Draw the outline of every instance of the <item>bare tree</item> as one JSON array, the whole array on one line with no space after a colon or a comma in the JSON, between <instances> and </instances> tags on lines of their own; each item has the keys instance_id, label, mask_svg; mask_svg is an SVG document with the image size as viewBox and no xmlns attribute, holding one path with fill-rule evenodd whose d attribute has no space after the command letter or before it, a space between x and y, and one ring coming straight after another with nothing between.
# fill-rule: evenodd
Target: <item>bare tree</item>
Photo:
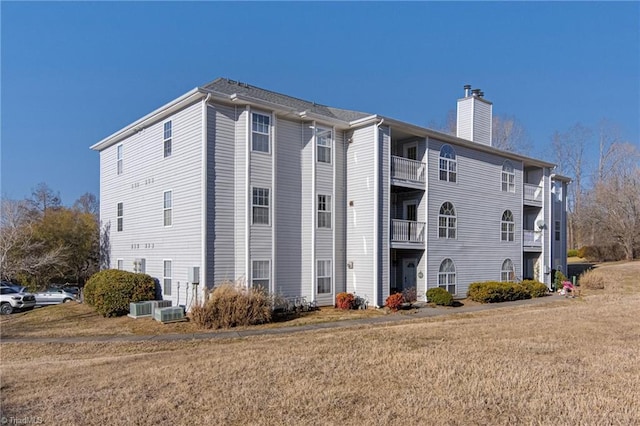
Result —
<instances>
[{"instance_id":1,"label":"bare tree","mask_svg":"<svg viewBox=\"0 0 640 426\"><path fill-rule=\"evenodd\" d=\"M28 232L27 202L13 200L3 197L0 201L1 205L0 226L0 278L5 279L11 279L15 275L16 271L15 259L11 258L11 253L17 249L21 249L25 239L25 232Z\"/></svg>"},{"instance_id":2,"label":"bare tree","mask_svg":"<svg viewBox=\"0 0 640 426\"><path fill-rule=\"evenodd\" d=\"M447 112L447 115L444 121L432 121L426 126L437 131L454 136L456 135L457 123L456 111L452 109Z\"/></svg>"},{"instance_id":3,"label":"bare tree","mask_svg":"<svg viewBox=\"0 0 640 426\"><path fill-rule=\"evenodd\" d=\"M513 116L501 116L495 115L492 120L492 146L499 149L525 155L529 154L531 147L530 139L523 125Z\"/></svg>"},{"instance_id":4,"label":"bare tree","mask_svg":"<svg viewBox=\"0 0 640 426\"><path fill-rule=\"evenodd\" d=\"M94 194L87 192L81 196L76 200L73 207L83 213L88 213L94 215L97 219L99 216L99 203L97 198Z\"/></svg>"},{"instance_id":5,"label":"bare tree","mask_svg":"<svg viewBox=\"0 0 640 426\"><path fill-rule=\"evenodd\" d=\"M48 209L55 208L59 208L62 204L61 198L58 191L56 194L46 183L42 182L37 185L32 191L32 195L29 201L32 211L39 214L44 214Z\"/></svg>"},{"instance_id":6,"label":"bare tree","mask_svg":"<svg viewBox=\"0 0 640 426\"><path fill-rule=\"evenodd\" d=\"M103 224L100 231L99 262L99 269L102 270L110 268L110 257L111 251L110 236L110 232L111 224L112 223L108 222Z\"/></svg>"}]
</instances>

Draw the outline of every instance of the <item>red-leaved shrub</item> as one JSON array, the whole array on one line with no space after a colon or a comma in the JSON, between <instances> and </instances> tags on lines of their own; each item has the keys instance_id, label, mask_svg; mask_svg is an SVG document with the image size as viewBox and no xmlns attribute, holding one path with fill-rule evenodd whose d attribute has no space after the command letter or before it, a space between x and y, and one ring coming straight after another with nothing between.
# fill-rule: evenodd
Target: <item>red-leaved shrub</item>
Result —
<instances>
[{"instance_id":1,"label":"red-leaved shrub","mask_svg":"<svg viewBox=\"0 0 640 426\"><path fill-rule=\"evenodd\" d=\"M336 294L336 308L346 310L353 309L355 305L355 297L352 293L343 292Z\"/></svg>"},{"instance_id":2,"label":"red-leaved shrub","mask_svg":"<svg viewBox=\"0 0 640 426\"><path fill-rule=\"evenodd\" d=\"M394 293L387 297L387 298L384 305L393 311L397 311L401 306L404 301L404 299L402 293Z\"/></svg>"}]
</instances>

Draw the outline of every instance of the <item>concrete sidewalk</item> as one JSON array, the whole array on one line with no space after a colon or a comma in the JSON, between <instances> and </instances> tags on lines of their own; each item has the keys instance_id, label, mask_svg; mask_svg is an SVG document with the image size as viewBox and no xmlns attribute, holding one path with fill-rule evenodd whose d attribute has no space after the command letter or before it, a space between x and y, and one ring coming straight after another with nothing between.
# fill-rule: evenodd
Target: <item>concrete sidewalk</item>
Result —
<instances>
[{"instance_id":1,"label":"concrete sidewalk","mask_svg":"<svg viewBox=\"0 0 640 426\"><path fill-rule=\"evenodd\" d=\"M232 339L263 335L280 335L320 330L350 328L372 325L387 324L440 316L453 316L461 314L508 308L561 303L568 303L574 299L567 299L556 293L544 297L492 304L482 304L470 306L450 307L432 307L426 304L416 304L417 309L407 312L400 312L377 317L354 319L296 326L286 326L279 328L231 330L220 330L197 333L183 333L148 335L134 335L120 336L116 335L46 338L2 338L1 343L69 343L102 342L141 342L182 341L212 339Z\"/></svg>"}]
</instances>

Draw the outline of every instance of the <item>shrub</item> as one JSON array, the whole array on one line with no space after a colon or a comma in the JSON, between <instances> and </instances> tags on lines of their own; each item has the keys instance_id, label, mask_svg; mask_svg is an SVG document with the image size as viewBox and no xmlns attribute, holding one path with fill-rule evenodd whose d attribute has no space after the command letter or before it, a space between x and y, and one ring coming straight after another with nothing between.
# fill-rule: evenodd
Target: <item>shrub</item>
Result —
<instances>
[{"instance_id":1,"label":"shrub","mask_svg":"<svg viewBox=\"0 0 640 426\"><path fill-rule=\"evenodd\" d=\"M146 300L154 300L156 283L155 279L146 274L141 274L118 270L111 269L101 271L93 275L87 282L84 287L84 301L91 306L95 307L96 311L106 317L126 315L129 311L129 304Z\"/></svg>"},{"instance_id":2,"label":"shrub","mask_svg":"<svg viewBox=\"0 0 640 426\"><path fill-rule=\"evenodd\" d=\"M517 300L527 299L531 297L525 288L521 285L517 283L507 282L488 281L486 282L477 282L470 284L468 292L468 297L475 301L483 303L494 303Z\"/></svg>"},{"instance_id":3,"label":"shrub","mask_svg":"<svg viewBox=\"0 0 640 426\"><path fill-rule=\"evenodd\" d=\"M601 289L605 289L606 280L604 275L593 270L588 270L579 276L578 280L581 287L592 290Z\"/></svg>"},{"instance_id":4,"label":"shrub","mask_svg":"<svg viewBox=\"0 0 640 426\"><path fill-rule=\"evenodd\" d=\"M401 306L404 300L403 299L403 295L400 293L394 293L387 297L386 301L385 302L385 306L392 310L393 311L397 311Z\"/></svg>"},{"instance_id":5,"label":"shrub","mask_svg":"<svg viewBox=\"0 0 640 426\"><path fill-rule=\"evenodd\" d=\"M614 244L610 245L584 246L578 250L578 255L590 261L598 261L596 262L624 260L625 258L625 253L623 247L618 244Z\"/></svg>"},{"instance_id":6,"label":"shrub","mask_svg":"<svg viewBox=\"0 0 640 426\"><path fill-rule=\"evenodd\" d=\"M553 285L553 290L558 290L562 288L563 287L562 282L567 280L567 277L560 271L555 269Z\"/></svg>"},{"instance_id":7,"label":"shrub","mask_svg":"<svg viewBox=\"0 0 640 426\"><path fill-rule=\"evenodd\" d=\"M541 297L547 295L549 290L545 284L535 280L523 280L519 285L523 286L528 293L532 298Z\"/></svg>"},{"instance_id":8,"label":"shrub","mask_svg":"<svg viewBox=\"0 0 640 426\"><path fill-rule=\"evenodd\" d=\"M567 256L570 257L578 257L579 255L579 251L576 249L569 249L567 252Z\"/></svg>"},{"instance_id":9,"label":"shrub","mask_svg":"<svg viewBox=\"0 0 640 426\"><path fill-rule=\"evenodd\" d=\"M404 289L402 292L404 302L409 303L413 303L417 301L417 294L416 287L409 287L411 288Z\"/></svg>"},{"instance_id":10,"label":"shrub","mask_svg":"<svg viewBox=\"0 0 640 426\"><path fill-rule=\"evenodd\" d=\"M272 318L272 299L260 289L254 288L248 288L239 283L225 283L216 287L209 292L202 304L192 307L191 312L192 320L201 328L227 328L261 324L270 322Z\"/></svg>"},{"instance_id":11,"label":"shrub","mask_svg":"<svg viewBox=\"0 0 640 426\"><path fill-rule=\"evenodd\" d=\"M354 309L356 301L355 297L352 293L343 292L336 294L336 308L346 310Z\"/></svg>"},{"instance_id":12,"label":"shrub","mask_svg":"<svg viewBox=\"0 0 640 426\"><path fill-rule=\"evenodd\" d=\"M448 306L452 306L454 301L453 296L444 288L437 287L429 289L426 293L427 301L437 304L435 305Z\"/></svg>"}]
</instances>

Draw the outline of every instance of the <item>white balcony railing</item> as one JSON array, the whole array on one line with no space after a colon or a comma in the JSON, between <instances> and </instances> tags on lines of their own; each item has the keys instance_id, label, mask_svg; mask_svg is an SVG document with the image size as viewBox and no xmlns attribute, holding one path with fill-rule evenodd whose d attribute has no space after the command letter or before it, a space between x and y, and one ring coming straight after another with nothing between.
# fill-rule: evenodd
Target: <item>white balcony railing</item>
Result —
<instances>
[{"instance_id":1,"label":"white balcony railing","mask_svg":"<svg viewBox=\"0 0 640 426\"><path fill-rule=\"evenodd\" d=\"M524 200L529 201L542 202L542 198L543 188L538 185L524 183Z\"/></svg>"},{"instance_id":2,"label":"white balcony railing","mask_svg":"<svg viewBox=\"0 0 640 426\"><path fill-rule=\"evenodd\" d=\"M424 238L425 222L410 221L396 219L392 219L391 234L391 241L398 242L424 243Z\"/></svg>"},{"instance_id":3,"label":"white balcony railing","mask_svg":"<svg viewBox=\"0 0 640 426\"><path fill-rule=\"evenodd\" d=\"M424 163L419 161L397 156L391 156L391 177L395 179L424 183L425 181L425 170L426 168Z\"/></svg>"},{"instance_id":4,"label":"white balcony railing","mask_svg":"<svg viewBox=\"0 0 640 426\"><path fill-rule=\"evenodd\" d=\"M525 247L541 247L542 243L542 232L531 230L523 230L523 243Z\"/></svg>"}]
</instances>

